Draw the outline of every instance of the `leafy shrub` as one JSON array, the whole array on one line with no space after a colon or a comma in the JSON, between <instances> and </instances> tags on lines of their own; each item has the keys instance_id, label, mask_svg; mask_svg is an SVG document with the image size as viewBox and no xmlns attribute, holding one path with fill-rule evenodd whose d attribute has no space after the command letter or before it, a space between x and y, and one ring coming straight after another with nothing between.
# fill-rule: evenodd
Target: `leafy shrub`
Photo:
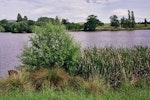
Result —
<instances>
[{"instance_id":1,"label":"leafy shrub","mask_svg":"<svg viewBox=\"0 0 150 100\"><path fill-rule=\"evenodd\" d=\"M34 35L30 37L31 46L25 46L23 50L23 52L21 56L21 59L24 65L25 64L31 70L35 69L39 69L41 67L43 68L48 67L50 68L58 66L62 66L65 70L69 72L73 71L80 57L80 45L74 41L74 40L67 32L62 25L59 24L55 25L50 24L46 24L44 27L40 27L36 26L34 29L35 34Z\"/></svg>"}]
</instances>

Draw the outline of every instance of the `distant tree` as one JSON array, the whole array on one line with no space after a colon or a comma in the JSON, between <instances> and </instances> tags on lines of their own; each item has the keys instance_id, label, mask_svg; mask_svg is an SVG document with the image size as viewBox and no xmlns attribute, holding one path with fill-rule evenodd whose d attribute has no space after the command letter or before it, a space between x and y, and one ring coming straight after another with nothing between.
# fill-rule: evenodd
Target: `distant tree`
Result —
<instances>
[{"instance_id":1,"label":"distant tree","mask_svg":"<svg viewBox=\"0 0 150 100\"><path fill-rule=\"evenodd\" d=\"M39 17L35 24L38 26L43 26L44 25L45 27L45 24L50 23L54 24L55 23L55 19L53 18L44 17L40 17L40 19Z\"/></svg>"},{"instance_id":2,"label":"distant tree","mask_svg":"<svg viewBox=\"0 0 150 100\"><path fill-rule=\"evenodd\" d=\"M18 29L19 33L21 33L28 32L29 28L27 21L20 21L22 22L18 22L19 26Z\"/></svg>"},{"instance_id":3,"label":"distant tree","mask_svg":"<svg viewBox=\"0 0 150 100\"><path fill-rule=\"evenodd\" d=\"M121 27L124 27L125 25L125 18L123 16L121 19L120 25L121 23Z\"/></svg>"},{"instance_id":4,"label":"distant tree","mask_svg":"<svg viewBox=\"0 0 150 100\"><path fill-rule=\"evenodd\" d=\"M147 27L147 21L145 17L144 22L145 27Z\"/></svg>"},{"instance_id":5,"label":"distant tree","mask_svg":"<svg viewBox=\"0 0 150 100\"><path fill-rule=\"evenodd\" d=\"M5 32L5 28L4 30L3 26L0 25L0 32Z\"/></svg>"},{"instance_id":6,"label":"distant tree","mask_svg":"<svg viewBox=\"0 0 150 100\"><path fill-rule=\"evenodd\" d=\"M67 25L69 23L68 19L62 19L62 22L61 22L63 25Z\"/></svg>"},{"instance_id":7,"label":"distant tree","mask_svg":"<svg viewBox=\"0 0 150 100\"><path fill-rule=\"evenodd\" d=\"M19 30L20 26L18 22L14 22L11 26L11 32L15 33L19 33Z\"/></svg>"},{"instance_id":8,"label":"distant tree","mask_svg":"<svg viewBox=\"0 0 150 100\"><path fill-rule=\"evenodd\" d=\"M131 21L131 17L130 10L128 10L128 27L131 28L131 23L132 25Z\"/></svg>"},{"instance_id":9,"label":"distant tree","mask_svg":"<svg viewBox=\"0 0 150 100\"><path fill-rule=\"evenodd\" d=\"M56 16L55 19L55 23L58 24L60 23L60 20L58 16Z\"/></svg>"},{"instance_id":10,"label":"distant tree","mask_svg":"<svg viewBox=\"0 0 150 100\"><path fill-rule=\"evenodd\" d=\"M129 9L128 12L128 18L123 18L125 17L121 18L121 27L126 28L135 28L135 23L136 25L135 21L134 12L132 10L131 13Z\"/></svg>"},{"instance_id":11,"label":"distant tree","mask_svg":"<svg viewBox=\"0 0 150 100\"><path fill-rule=\"evenodd\" d=\"M119 27L120 24L117 16L115 15L114 15L110 17L111 22L110 23L111 26L114 27Z\"/></svg>"},{"instance_id":12,"label":"distant tree","mask_svg":"<svg viewBox=\"0 0 150 100\"><path fill-rule=\"evenodd\" d=\"M8 20L4 19L0 21L0 25L5 29L5 32L10 32L10 24Z\"/></svg>"},{"instance_id":13,"label":"distant tree","mask_svg":"<svg viewBox=\"0 0 150 100\"><path fill-rule=\"evenodd\" d=\"M102 25L102 22L98 20L100 19L97 19L97 16L94 15L89 15L87 19L87 21L84 25L84 30L87 31L95 31L97 26L100 25Z\"/></svg>"},{"instance_id":14,"label":"distant tree","mask_svg":"<svg viewBox=\"0 0 150 100\"><path fill-rule=\"evenodd\" d=\"M23 20L24 19L26 22L28 20L27 16L24 16Z\"/></svg>"},{"instance_id":15,"label":"distant tree","mask_svg":"<svg viewBox=\"0 0 150 100\"><path fill-rule=\"evenodd\" d=\"M40 17L40 19L39 17L37 21L49 22L51 20L47 17Z\"/></svg>"},{"instance_id":16,"label":"distant tree","mask_svg":"<svg viewBox=\"0 0 150 100\"><path fill-rule=\"evenodd\" d=\"M66 26L67 29L70 30L75 30L73 31L82 30L83 29L83 25L76 23L68 23Z\"/></svg>"},{"instance_id":17,"label":"distant tree","mask_svg":"<svg viewBox=\"0 0 150 100\"><path fill-rule=\"evenodd\" d=\"M22 33L27 32L31 32L31 30L29 28L28 22L26 21L19 21L21 22L16 22L12 23L11 28L11 32L16 33Z\"/></svg>"},{"instance_id":18,"label":"distant tree","mask_svg":"<svg viewBox=\"0 0 150 100\"><path fill-rule=\"evenodd\" d=\"M131 28L135 28L135 20L134 13L135 12L131 11Z\"/></svg>"},{"instance_id":19,"label":"distant tree","mask_svg":"<svg viewBox=\"0 0 150 100\"><path fill-rule=\"evenodd\" d=\"M17 22L23 21L23 19L20 13L18 13L17 18Z\"/></svg>"},{"instance_id":20,"label":"distant tree","mask_svg":"<svg viewBox=\"0 0 150 100\"><path fill-rule=\"evenodd\" d=\"M35 21L31 20L28 20L28 25L30 25L28 26L35 25Z\"/></svg>"},{"instance_id":21,"label":"distant tree","mask_svg":"<svg viewBox=\"0 0 150 100\"><path fill-rule=\"evenodd\" d=\"M128 28L128 19L123 17L121 19L121 24L120 22L121 26L121 27L126 28Z\"/></svg>"}]
</instances>

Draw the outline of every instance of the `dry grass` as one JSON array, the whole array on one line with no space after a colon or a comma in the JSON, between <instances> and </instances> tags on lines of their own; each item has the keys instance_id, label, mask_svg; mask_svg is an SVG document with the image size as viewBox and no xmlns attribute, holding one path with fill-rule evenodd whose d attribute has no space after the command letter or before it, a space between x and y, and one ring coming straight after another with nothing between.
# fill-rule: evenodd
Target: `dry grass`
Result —
<instances>
[{"instance_id":1,"label":"dry grass","mask_svg":"<svg viewBox=\"0 0 150 100\"><path fill-rule=\"evenodd\" d=\"M86 90L87 93L93 93L91 94L99 93L103 93L104 89L105 86L102 83L98 78L93 79L93 78L90 80L86 80L86 82L83 78L76 76L71 76L66 73L65 70L59 67L55 67L57 68L47 69L42 69L36 70L32 72L22 71L16 75L10 76L12 77L7 77L1 80L0 81L0 90L4 93L6 93L16 91L26 92L27 91L40 91L44 89L48 89L60 90L64 90L68 89L74 91L82 90Z\"/></svg>"},{"instance_id":2,"label":"dry grass","mask_svg":"<svg viewBox=\"0 0 150 100\"><path fill-rule=\"evenodd\" d=\"M27 78L27 74L25 73L17 73L19 74L15 74L8 77L6 77L0 80L0 91L4 93L15 91L21 92L25 91L24 92L32 89L31 83L29 82Z\"/></svg>"}]
</instances>

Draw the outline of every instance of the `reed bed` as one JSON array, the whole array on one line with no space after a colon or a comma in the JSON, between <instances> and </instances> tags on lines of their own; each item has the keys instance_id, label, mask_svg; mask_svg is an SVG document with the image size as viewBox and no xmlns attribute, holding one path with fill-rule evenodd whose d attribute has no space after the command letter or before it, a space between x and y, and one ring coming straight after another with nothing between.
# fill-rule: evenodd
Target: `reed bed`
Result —
<instances>
[{"instance_id":1,"label":"reed bed","mask_svg":"<svg viewBox=\"0 0 150 100\"><path fill-rule=\"evenodd\" d=\"M100 78L104 79L106 84L111 87L115 88L121 86L121 84L125 82L130 83L135 85L139 84L139 81L143 82L144 80L144 84L149 84L150 65L150 48L148 47L139 46L135 46L131 48L115 48L111 47L99 48L95 47L91 48L88 48L82 51L82 56L78 66L76 70L76 74L86 79L97 76Z\"/></svg>"}]
</instances>

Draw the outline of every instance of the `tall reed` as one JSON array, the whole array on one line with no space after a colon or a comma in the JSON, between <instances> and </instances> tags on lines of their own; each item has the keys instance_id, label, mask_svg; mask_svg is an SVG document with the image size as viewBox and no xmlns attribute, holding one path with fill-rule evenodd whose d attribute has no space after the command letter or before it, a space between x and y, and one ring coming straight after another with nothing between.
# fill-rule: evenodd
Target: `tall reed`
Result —
<instances>
[{"instance_id":1,"label":"tall reed","mask_svg":"<svg viewBox=\"0 0 150 100\"><path fill-rule=\"evenodd\" d=\"M150 72L150 48L146 47L139 46L135 46L131 48L115 48L111 47L99 48L95 47L91 48L86 48L88 49L83 50L81 59L79 63L79 65L76 70L76 73L81 76L87 79L96 75L97 75L101 78L105 79L105 82L109 85L113 87L117 87L121 85L121 83L126 82L130 82L135 80L135 84L140 78L140 80L145 78L147 79Z\"/></svg>"}]
</instances>

